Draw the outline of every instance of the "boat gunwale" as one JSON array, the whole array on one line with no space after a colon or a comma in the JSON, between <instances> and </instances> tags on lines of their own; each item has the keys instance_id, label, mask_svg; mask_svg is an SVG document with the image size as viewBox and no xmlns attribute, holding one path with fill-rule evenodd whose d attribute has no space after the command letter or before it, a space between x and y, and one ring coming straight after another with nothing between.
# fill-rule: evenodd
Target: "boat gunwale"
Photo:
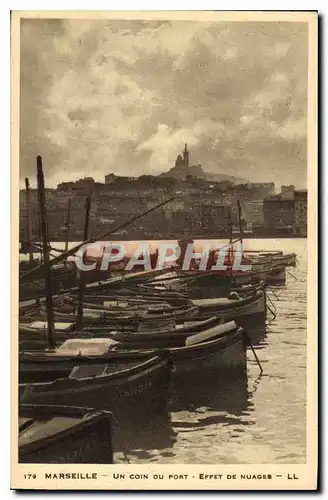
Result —
<instances>
[{"instance_id":1,"label":"boat gunwale","mask_svg":"<svg viewBox=\"0 0 328 500\"><path fill-rule=\"evenodd\" d=\"M169 365L168 359L169 355L160 357L162 356L155 355L145 361L130 368L122 369L113 373L108 374L85 377L77 379L66 377L61 377L51 381L41 382L22 383L18 386L22 389L32 387L37 387L41 389L50 388L56 390L61 386L67 384L67 379L73 385L79 386L87 381L106 383L120 379L128 378L135 375L141 374L150 369L154 371L159 368ZM72 357L60 357L58 360L56 355L54 361L62 363L71 361L77 365L79 360ZM105 364L110 362L110 359L103 357L95 356L94 363L99 364ZM49 363L50 359L48 358L44 358L39 360L33 359L33 362L38 363ZM82 365L89 363L90 358L82 356L83 360Z\"/></svg>"},{"instance_id":2,"label":"boat gunwale","mask_svg":"<svg viewBox=\"0 0 328 500\"><path fill-rule=\"evenodd\" d=\"M18 436L19 456L31 454L42 450L48 446L62 440L63 438L74 435L84 429L89 427L94 424L96 424L102 420L107 419L109 426L109 432L111 432L112 413L106 410L94 410L89 408L85 408L84 415L78 416L63 415L64 417L71 418L77 421L73 425L68 428L60 429L57 431L40 439L25 443L19 443L19 438L22 436ZM39 407L48 407L50 411L56 405L36 405L22 403L19 407L35 407L36 410ZM33 425L37 425L39 420L37 416L35 418L31 417L33 420L30 425L21 431L22 434L30 429ZM49 415L49 420L61 415L54 414ZM71 408L73 409L78 408L82 411L83 407L74 407L64 406L68 409Z\"/></svg>"}]
</instances>

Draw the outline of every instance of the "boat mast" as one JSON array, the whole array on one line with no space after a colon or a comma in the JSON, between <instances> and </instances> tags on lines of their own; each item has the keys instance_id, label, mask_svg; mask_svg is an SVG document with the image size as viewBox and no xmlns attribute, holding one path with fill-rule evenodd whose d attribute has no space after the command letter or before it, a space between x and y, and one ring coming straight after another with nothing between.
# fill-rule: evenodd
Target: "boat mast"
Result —
<instances>
[{"instance_id":1,"label":"boat mast","mask_svg":"<svg viewBox=\"0 0 328 500\"><path fill-rule=\"evenodd\" d=\"M31 213L30 198L29 183L29 179L25 177L26 197L27 219L27 241L29 252L29 263L31 264L33 261L32 240L32 222Z\"/></svg>"},{"instance_id":2,"label":"boat mast","mask_svg":"<svg viewBox=\"0 0 328 500\"><path fill-rule=\"evenodd\" d=\"M231 209L229 206L229 216L228 220L229 232L229 246L228 259L229 267L232 262L233 258L233 227L231 213Z\"/></svg>"},{"instance_id":3,"label":"boat mast","mask_svg":"<svg viewBox=\"0 0 328 500\"><path fill-rule=\"evenodd\" d=\"M37 156L37 175L38 197L39 206L40 228L42 239L42 248L43 260L45 268L45 289L47 313L48 339L50 348L55 348L55 343L53 338L54 328L53 306L52 295L52 276L51 267L49 264L49 255L48 230L46 212L46 203L45 194L44 177L42 165L42 160L41 156Z\"/></svg>"},{"instance_id":4,"label":"boat mast","mask_svg":"<svg viewBox=\"0 0 328 500\"><path fill-rule=\"evenodd\" d=\"M66 226L65 245L65 250L63 251L67 252L68 251L69 235L70 224L71 210L71 198L68 199L68 204L66 222ZM66 258L65 263L67 265L68 260Z\"/></svg>"},{"instance_id":5,"label":"boat mast","mask_svg":"<svg viewBox=\"0 0 328 500\"><path fill-rule=\"evenodd\" d=\"M229 216L228 220L229 232L229 245L231 246L233 242L232 237L232 225L231 214L231 210L229 206Z\"/></svg>"},{"instance_id":6,"label":"boat mast","mask_svg":"<svg viewBox=\"0 0 328 500\"><path fill-rule=\"evenodd\" d=\"M44 264L43 260L42 243L42 236L41 223L40 210L38 210L37 213L38 231L39 238L40 244L39 250L40 254L40 264L42 265Z\"/></svg>"},{"instance_id":7,"label":"boat mast","mask_svg":"<svg viewBox=\"0 0 328 500\"><path fill-rule=\"evenodd\" d=\"M84 295L85 281L83 273L85 271L79 270L79 287L78 302L76 322L76 330L83 329L83 305ZM87 196L85 206L85 211L84 234L84 241L88 240L89 224L89 220L91 204L91 198Z\"/></svg>"},{"instance_id":8,"label":"boat mast","mask_svg":"<svg viewBox=\"0 0 328 500\"><path fill-rule=\"evenodd\" d=\"M242 221L241 214L242 216L242 211L241 207L240 202L241 201L237 200L238 212L239 221L240 237L241 244L243 244L243 232Z\"/></svg>"},{"instance_id":9,"label":"boat mast","mask_svg":"<svg viewBox=\"0 0 328 500\"><path fill-rule=\"evenodd\" d=\"M242 212L241 205L239 200L237 200L238 211L239 223L240 234L241 252L241 258L245 257L244 256L243 249L243 233L242 220L242 216L241 218Z\"/></svg>"}]
</instances>

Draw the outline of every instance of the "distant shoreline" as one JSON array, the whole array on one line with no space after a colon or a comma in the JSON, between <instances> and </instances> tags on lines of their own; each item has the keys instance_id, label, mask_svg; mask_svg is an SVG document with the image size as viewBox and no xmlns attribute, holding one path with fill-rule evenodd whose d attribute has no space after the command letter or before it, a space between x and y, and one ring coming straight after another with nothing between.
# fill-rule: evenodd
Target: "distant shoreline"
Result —
<instances>
[{"instance_id":1,"label":"distant shoreline","mask_svg":"<svg viewBox=\"0 0 328 500\"><path fill-rule=\"evenodd\" d=\"M226 240L230 237L226 234L208 235L204 234L202 235L198 234L192 235L172 235L162 236L154 235L150 236L133 234L129 235L108 235L108 241L158 241L191 239L196 240L217 240L221 239ZM255 239L261 240L262 239L307 239L307 236L294 235L290 234L282 234L260 235L255 234L251 235L247 234L242 236L244 240ZM69 242L73 242L80 243L83 238L76 236L69 237ZM51 242L63 242L63 237L50 237ZM240 234L233 234L233 240L240 238ZM91 235L91 238L98 236Z\"/></svg>"}]
</instances>

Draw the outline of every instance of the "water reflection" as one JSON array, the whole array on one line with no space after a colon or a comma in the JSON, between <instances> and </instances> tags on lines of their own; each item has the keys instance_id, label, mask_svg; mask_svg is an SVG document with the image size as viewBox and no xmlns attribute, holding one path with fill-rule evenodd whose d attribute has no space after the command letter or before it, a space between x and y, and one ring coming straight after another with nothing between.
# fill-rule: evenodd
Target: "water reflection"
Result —
<instances>
[{"instance_id":1,"label":"water reflection","mask_svg":"<svg viewBox=\"0 0 328 500\"><path fill-rule=\"evenodd\" d=\"M213 378L202 384L192 379L181 391L174 390L169 407L171 414L171 436L167 441L167 447L157 448L147 445L144 452L137 450L131 461L140 462L188 464L200 463L205 464L264 464L305 463L306 459L306 285L306 240L298 240L262 241L253 241L254 248L270 249L269 244L286 252L295 251L300 261L299 265L293 272L297 279L292 278L288 273L286 287L274 287L271 298L276 310L276 317L272 320L271 313L267 317L267 324L250 321L247 330L264 371L262 376L251 349L247 353L247 371L248 375L234 380L227 379L219 381Z\"/></svg>"},{"instance_id":2,"label":"water reflection","mask_svg":"<svg viewBox=\"0 0 328 500\"><path fill-rule=\"evenodd\" d=\"M176 440L176 433L172 426L171 414L167 413L160 417L155 417L144 422L144 425L136 427L127 423L121 426L118 422L114 424L113 441L113 446L117 461L130 462L138 460L148 460L159 450L167 450L173 447Z\"/></svg>"},{"instance_id":3,"label":"water reflection","mask_svg":"<svg viewBox=\"0 0 328 500\"><path fill-rule=\"evenodd\" d=\"M193 385L179 385L176 383L172 389L169 409L172 413L173 425L175 426L178 422L180 427L186 427L186 422L178 421L177 414L184 418L189 412L196 417L192 422L194 426L211 424L215 422L220 423L229 421L226 418L232 418L240 415L248 408L248 390L247 371L236 378L224 381L213 378Z\"/></svg>"}]
</instances>

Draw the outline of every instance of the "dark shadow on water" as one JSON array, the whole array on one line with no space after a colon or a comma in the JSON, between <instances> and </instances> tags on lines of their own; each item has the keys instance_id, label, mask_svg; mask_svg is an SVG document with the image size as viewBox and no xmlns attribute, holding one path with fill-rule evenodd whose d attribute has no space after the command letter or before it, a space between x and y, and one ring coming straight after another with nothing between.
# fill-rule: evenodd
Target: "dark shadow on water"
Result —
<instances>
[{"instance_id":1,"label":"dark shadow on water","mask_svg":"<svg viewBox=\"0 0 328 500\"><path fill-rule=\"evenodd\" d=\"M190 432L201 432L209 426L215 425L232 426L241 425L246 426L254 424L252 417L254 406L253 395L260 383L260 378L248 380L246 369L234 377L226 380L207 377L194 383L182 383L178 381L173 381L170 393L170 399L168 407L169 414L150 422L145 422L144 426L139 428L125 426L115 432L114 447L114 453L123 454L122 462L133 463L137 461L152 462L158 462L158 457L167 458L176 456L173 449L178 434L186 434Z\"/></svg>"},{"instance_id":2,"label":"dark shadow on water","mask_svg":"<svg viewBox=\"0 0 328 500\"><path fill-rule=\"evenodd\" d=\"M145 420L144 424L136 426L125 423L121 425L117 422L114 428L113 447L115 453L120 452L128 456L132 455L139 459L151 458L153 450L162 450L172 448L176 440L176 433L173 429L172 424L170 413L168 413L158 417L153 417L153 419Z\"/></svg>"},{"instance_id":3,"label":"dark shadow on water","mask_svg":"<svg viewBox=\"0 0 328 500\"><path fill-rule=\"evenodd\" d=\"M234 379L220 380L210 379L196 384L182 385L175 385L171 393L171 397L169 409L172 413L173 426L183 429L202 427L216 423L229 424L236 424L237 417L243 417L252 411L252 395L248 390L248 386L247 373L245 372ZM192 415L192 421L189 420Z\"/></svg>"},{"instance_id":4,"label":"dark shadow on water","mask_svg":"<svg viewBox=\"0 0 328 500\"><path fill-rule=\"evenodd\" d=\"M250 320L244 325L244 329L248 335L250 339L253 346L266 346L267 344L268 325L264 321L258 322L253 322Z\"/></svg>"}]
</instances>

